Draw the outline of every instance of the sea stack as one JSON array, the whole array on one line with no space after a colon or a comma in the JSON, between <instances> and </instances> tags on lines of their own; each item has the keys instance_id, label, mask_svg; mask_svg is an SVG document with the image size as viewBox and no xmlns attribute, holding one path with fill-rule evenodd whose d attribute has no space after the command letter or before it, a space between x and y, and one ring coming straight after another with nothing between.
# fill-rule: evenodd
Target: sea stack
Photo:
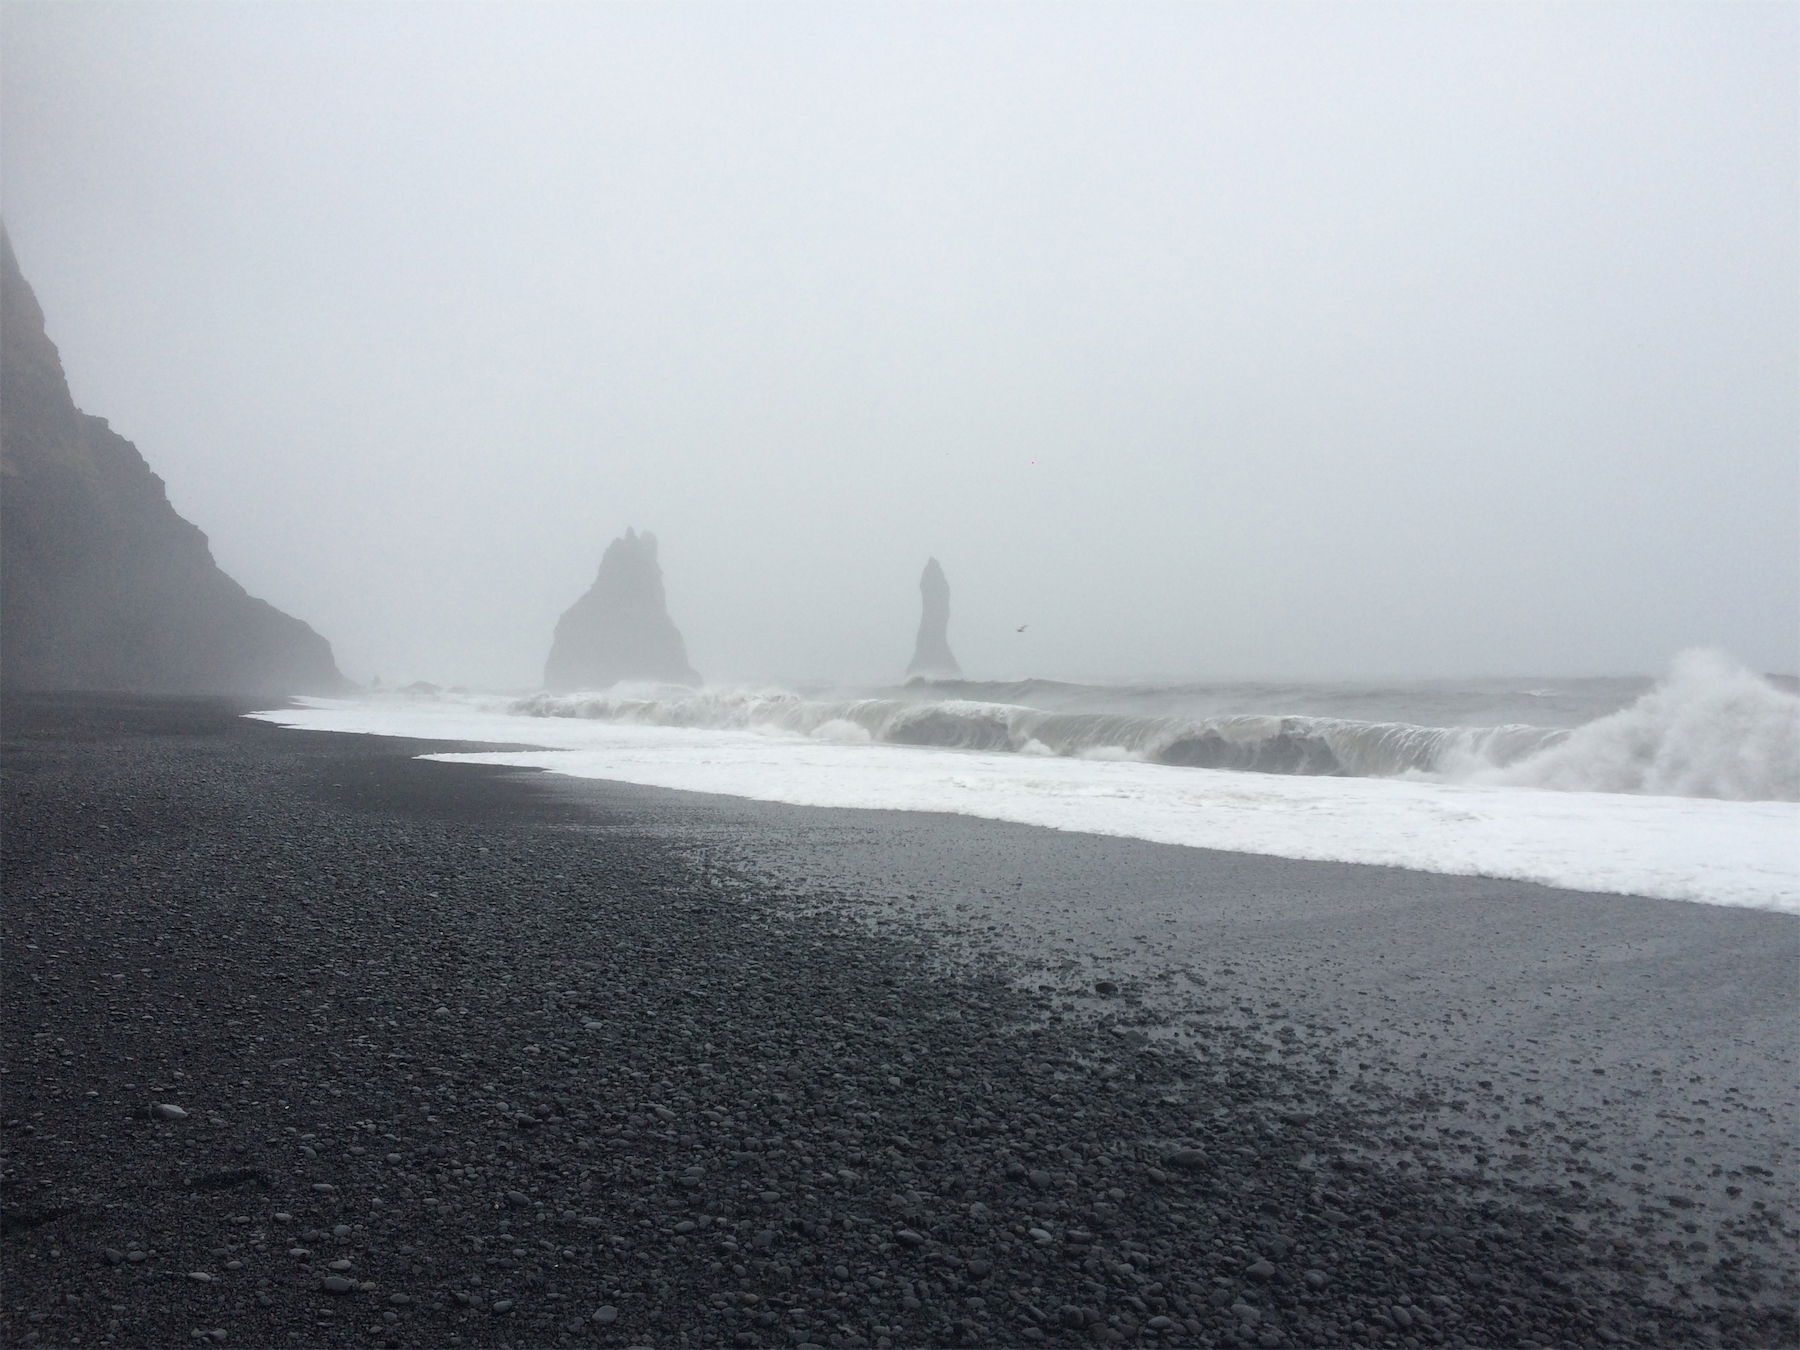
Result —
<instances>
[{"instance_id":1,"label":"sea stack","mask_svg":"<svg viewBox=\"0 0 1800 1350\"><path fill-rule=\"evenodd\" d=\"M0 681L11 690L102 690L134 693L269 696L339 692L345 684L326 640L304 623L251 596L215 564L205 534L174 511L161 480L132 443L75 406L41 309L0 226L0 562Z\"/></svg>"},{"instance_id":2,"label":"sea stack","mask_svg":"<svg viewBox=\"0 0 1800 1350\"><path fill-rule=\"evenodd\" d=\"M556 627L544 677L545 687L553 691L605 688L621 680L646 680L692 686L701 685L701 678L688 664L684 641L668 613L655 536L630 530L607 545L593 586L563 614Z\"/></svg>"},{"instance_id":3,"label":"sea stack","mask_svg":"<svg viewBox=\"0 0 1800 1350\"><path fill-rule=\"evenodd\" d=\"M908 676L954 679L961 676L960 668L948 645L949 585L940 564L933 556L928 561L921 576L922 613L913 657L907 669Z\"/></svg>"}]
</instances>

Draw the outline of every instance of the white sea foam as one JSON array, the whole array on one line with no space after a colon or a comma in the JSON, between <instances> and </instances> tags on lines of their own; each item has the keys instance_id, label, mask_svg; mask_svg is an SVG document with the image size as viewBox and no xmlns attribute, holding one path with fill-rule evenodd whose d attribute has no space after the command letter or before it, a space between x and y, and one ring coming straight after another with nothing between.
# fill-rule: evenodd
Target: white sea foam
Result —
<instances>
[{"instance_id":1,"label":"white sea foam","mask_svg":"<svg viewBox=\"0 0 1800 1350\"><path fill-rule=\"evenodd\" d=\"M268 721L301 728L471 742L540 745L536 751L438 755L433 758L537 767L565 774L811 806L944 812L1172 844L1296 858L1390 865L1435 872L1527 880L1576 889L1800 912L1800 807L1790 803L1545 790L1520 785L1256 774L1121 761L824 741L804 729L676 727L580 717L535 717L509 711L505 700L309 701L305 708L252 714Z\"/></svg>"},{"instance_id":2,"label":"white sea foam","mask_svg":"<svg viewBox=\"0 0 1800 1350\"><path fill-rule=\"evenodd\" d=\"M1094 745L1080 750L1076 757L1084 760L1120 762L1143 762L1143 756L1120 745Z\"/></svg>"},{"instance_id":3,"label":"white sea foam","mask_svg":"<svg viewBox=\"0 0 1800 1350\"><path fill-rule=\"evenodd\" d=\"M1479 765L1462 775L1473 781L1564 789L1752 800L1800 800L1800 697L1781 691L1716 651L1696 650L1682 653L1662 682L1628 707L1575 729L1565 740L1505 767Z\"/></svg>"},{"instance_id":4,"label":"white sea foam","mask_svg":"<svg viewBox=\"0 0 1800 1350\"><path fill-rule=\"evenodd\" d=\"M573 718L642 725L807 734L828 739L1290 774L1428 778L1562 789L1780 800L1800 800L1800 699L1714 653L1688 653L1662 683L1644 694L1642 682L1588 681L1615 694L1611 704L1536 689L1506 693L1478 683L1362 691L1353 687L1139 688L1060 685L1036 680L1012 684L928 683L858 694L805 695L778 689L618 686L606 691L535 695L511 705L511 711L542 718ZM1585 706L1588 720L1564 725L1469 721L1470 713L1516 713L1556 696L1564 716ZM1291 709L1310 706L1403 707L1410 696L1417 709L1410 719L1375 721ZM1257 712L1243 709L1252 697L1274 700Z\"/></svg>"},{"instance_id":5,"label":"white sea foam","mask_svg":"<svg viewBox=\"0 0 1800 1350\"><path fill-rule=\"evenodd\" d=\"M848 744L868 744L872 738L870 732L862 726L847 719L829 719L811 731L812 736L820 740Z\"/></svg>"}]
</instances>

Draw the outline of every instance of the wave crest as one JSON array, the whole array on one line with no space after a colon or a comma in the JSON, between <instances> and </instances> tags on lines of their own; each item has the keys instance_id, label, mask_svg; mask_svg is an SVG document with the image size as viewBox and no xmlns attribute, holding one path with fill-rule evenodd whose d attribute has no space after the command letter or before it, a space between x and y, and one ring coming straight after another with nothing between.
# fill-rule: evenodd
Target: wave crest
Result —
<instances>
[{"instance_id":1,"label":"wave crest","mask_svg":"<svg viewBox=\"0 0 1800 1350\"><path fill-rule=\"evenodd\" d=\"M1691 650L1678 655L1666 677L1630 706L1573 730L1562 742L1504 767L1482 766L1463 775L1473 781L1554 789L1751 800L1800 800L1800 696L1785 692L1715 650Z\"/></svg>"},{"instance_id":2,"label":"wave crest","mask_svg":"<svg viewBox=\"0 0 1800 1350\"><path fill-rule=\"evenodd\" d=\"M1044 710L1017 703L937 696L944 686L923 686L917 695L829 701L782 690L621 686L607 692L533 696L510 706L517 713L675 727L791 734L819 739L1076 758L1134 760L1174 766L1280 774L1373 777L1415 776L1447 781L1603 792L1715 797L1743 800L1800 800L1800 696L1783 691L1716 652L1696 651L1680 655L1668 676L1626 708L1570 729L1519 724L1445 727L1305 715L1221 715L1200 717Z\"/></svg>"},{"instance_id":3,"label":"wave crest","mask_svg":"<svg viewBox=\"0 0 1800 1350\"><path fill-rule=\"evenodd\" d=\"M1232 715L1202 718L1049 711L1014 704L955 699L868 698L837 702L811 700L783 690L706 689L698 692L669 687L564 695L540 694L512 704L512 710L525 715L586 718L643 725L787 733L827 740L857 739L906 746L1154 762L1168 765L1289 774L1381 776L1433 771L1444 761L1477 758L1485 765L1502 764L1542 748L1567 733L1538 727L1440 728L1305 716Z\"/></svg>"}]
</instances>

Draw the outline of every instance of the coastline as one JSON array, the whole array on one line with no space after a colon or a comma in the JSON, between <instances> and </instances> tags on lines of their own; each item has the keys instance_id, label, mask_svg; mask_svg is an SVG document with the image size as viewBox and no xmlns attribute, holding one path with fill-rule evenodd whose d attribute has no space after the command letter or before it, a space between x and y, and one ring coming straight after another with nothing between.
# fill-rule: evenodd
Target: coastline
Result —
<instances>
[{"instance_id":1,"label":"coastline","mask_svg":"<svg viewBox=\"0 0 1800 1350\"><path fill-rule=\"evenodd\" d=\"M5 1342L157 1344L222 1330L231 1344L736 1345L1794 1343L1792 986L1793 916L1150 845L957 818L788 807L408 758L449 746L270 728L213 702L9 699L6 721L6 1272ZM182 1105L185 1120L145 1118L157 1101Z\"/></svg>"},{"instance_id":2,"label":"coastline","mask_svg":"<svg viewBox=\"0 0 1800 1350\"><path fill-rule=\"evenodd\" d=\"M1800 1008L1800 915L1664 899L1567 890L1519 881L1215 851L946 815L832 810L683 794L644 798L645 789L546 775L544 788L573 803L701 814L745 877L847 915L898 917L935 936L940 949L1009 953L1022 986L1092 1010L1092 984L1106 979L1180 1042L1199 1043L1223 1024L1273 1037L1279 1025L1330 1026L1343 1060L1345 1090L1432 1097L1421 1124L1457 1123L1508 1156L1508 1174L1560 1185L1565 1159L1531 1144L1577 1133L1587 1186L1608 1170L1624 1181L1617 1194L1636 1195L1635 1162L1703 1206L1740 1211L1751 1202L1708 1184L1714 1164L1766 1166L1775 1176L1751 1187L1767 1203L1800 1215L1800 1158L1792 1128L1800 1118L1800 1046L1791 1032ZM1724 1100L1747 1129L1710 1129L1698 1119Z\"/></svg>"}]
</instances>

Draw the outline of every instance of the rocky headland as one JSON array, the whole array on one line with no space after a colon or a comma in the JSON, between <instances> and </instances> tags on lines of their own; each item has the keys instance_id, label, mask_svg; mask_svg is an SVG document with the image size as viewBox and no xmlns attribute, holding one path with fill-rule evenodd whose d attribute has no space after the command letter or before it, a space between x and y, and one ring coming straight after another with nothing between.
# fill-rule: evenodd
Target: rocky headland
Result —
<instances>
[{"instance_id":1,"label":"rocky headland","mask_svg":"<svg viewBox=\"0 0 1800 1350\"><path fill-rule=\"evenodd\" d=\"M100 418L77 409L35 296L20 271L10 242L0 230L0 585L0 677L8 688L117 690L156 693L261 695L335 692L344 685L327 642L307 624L250 595L215 563L205 535L170 506L163 483L134 446Z\"/></svg>"}]
</instances>

